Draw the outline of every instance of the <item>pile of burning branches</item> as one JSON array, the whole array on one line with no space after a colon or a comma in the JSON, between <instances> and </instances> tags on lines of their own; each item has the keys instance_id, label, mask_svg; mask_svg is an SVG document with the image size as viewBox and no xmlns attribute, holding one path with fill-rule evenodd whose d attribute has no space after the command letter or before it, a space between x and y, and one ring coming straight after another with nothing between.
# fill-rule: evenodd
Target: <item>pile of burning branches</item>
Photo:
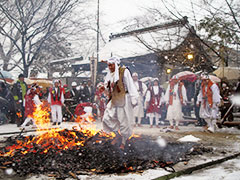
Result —
<instances>
[{"instance_id":1,"label":"pile of burning branches","mask_svg":"<svg viewBox=\"0 0 240 180\"><path fill-rule=\"evenodd\" d=\"M186 160L186 156L192 149L195 144L189 143L168 143L165 147L161 147L156 141L141 137L132 137L127 143L124 150L122 150L117 146L111 144L113 137L100 131L94 135L89 131L69 130L65 129L63 130L53 130L39 136L31 136L23 137L19 140L12 140L11 145L1 149L0 166L2 168L12 168L15 172L21 176L25 176L31 174L44 174L53 175L57 177L65 178L69 177L69 173L79 174L90 173L117 173L141 171L151 168L160 167L164 168L173 166L173 165L182 160ZM10 142L11 138L7 141Z\"/></svg>"},{"instance_id":2,"label":"pile of burning branches","mask_svg":"<svg viewBox=\"0 0 240 180\"><path fill-rule=\"evenodd\" d=\"M129 139L126 144L124 150L120 149L118 145L111 145L115 134L107 134L101 131L97 131L93 129L85 129L81 127L70 130L66 129L53 129L49 128L47 132L39 134L35 136L21 136L8 138L6 142L7 146L0 149L0 169L13 170L17 175L24 176L38 174L45 174L49 176L53 176L64 179L74 175L94 173L97 174L111 173L138 172L151 168L159 167L173 170L172 166L180 161L186 161L187 155L195 149L196 144L190 143L167 143L163 146L156 141L146 137L138 137L134 136ZM43 118L45 123L38 123L41 124L46 124L49 120L47 115L39 110L35 118L39 121Z\"/></svg>"}]
</instances>

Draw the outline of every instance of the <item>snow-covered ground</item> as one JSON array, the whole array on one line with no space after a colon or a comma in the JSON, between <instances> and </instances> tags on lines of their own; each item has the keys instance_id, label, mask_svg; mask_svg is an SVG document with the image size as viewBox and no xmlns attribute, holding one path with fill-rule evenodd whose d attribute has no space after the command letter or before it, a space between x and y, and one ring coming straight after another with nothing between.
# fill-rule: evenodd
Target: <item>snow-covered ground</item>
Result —
<instances>
[{"instance_id":1,"label":"snow-covered ground","mask_svg":"<svg viewBox=\"0 0 240 180\"><path fill-rule=\"evenodd\" d=\"M240 158L235 159L229 160L223 163L216 166L213 166L204 170L200 170L193 173L189 175L182 176L180 177L174 178L174 180L215 180L239 180L240 178Z\"/></svg>"}]
</instances>

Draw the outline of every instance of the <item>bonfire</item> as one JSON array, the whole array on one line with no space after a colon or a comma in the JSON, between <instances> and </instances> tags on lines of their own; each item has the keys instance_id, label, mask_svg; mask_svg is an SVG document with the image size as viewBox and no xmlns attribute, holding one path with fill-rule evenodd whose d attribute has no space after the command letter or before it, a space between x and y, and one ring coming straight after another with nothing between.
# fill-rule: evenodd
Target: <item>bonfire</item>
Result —
<instances>
[{"instance_id":1,"label":"bonfire","mask_svg":"<svg viewBox=\"0 0 240 180\"><path fill-rule=\"evenodd\" d=\"M173 165L180 161L187 161L189 153L193 152L196 145L195 143L181 143L171 142L162 145L148 137L134 136L130 137L125 146L124 150L120 149L118 145L112 145L111 143L115 135L106 133L100 130L96 130L94 126L94 120L92 116L85 118L77 117L76 120L78 124L70 130L57 128L51 128L48 107L38 106L35 110L33 114L37 126L36 135L11 137L6 142L7 146L0 150L0 168L7 170L11 169L15 174L22 176L37 174L44 174L63 179L73 176L75 177L79 174L95 174L112 173L141 172L147 169L160 167L174 172Z\"/></svg>"}]
</instances>

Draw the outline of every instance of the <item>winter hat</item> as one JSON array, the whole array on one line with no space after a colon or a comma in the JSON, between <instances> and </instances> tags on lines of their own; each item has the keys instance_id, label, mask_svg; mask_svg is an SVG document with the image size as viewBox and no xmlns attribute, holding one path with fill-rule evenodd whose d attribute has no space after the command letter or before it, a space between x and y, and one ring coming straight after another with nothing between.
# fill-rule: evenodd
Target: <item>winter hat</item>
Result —
<instances>
[{"instance_id":1,"label":"winter hat","mask_svg":"<svg viewBox=\"0 0 240 180\"><path fill-rule=\"evenodd\" d=\"M72 82L71 85L72 86L77 86L77 83L76 82Z\"/></svg>"},{"instance_id":2,"label":"winter hat","mask_svg":"<svg viewBox=\"0 0 240 180\"><path fill-rule=\"evenodd\" d=\"M175 75L171 78L177 80L180 78L176 75Z\"/></svg>"},{"instance_id":3,"label":"winter hat","mask_svg":"<svg viewBox=\"0 0 240 180\"><path fill-rule=\"evenodd\" d=\"M131 75L133 76L137 76L138 78L138 74L135 72Z\"/></svg>"}]
</instances>

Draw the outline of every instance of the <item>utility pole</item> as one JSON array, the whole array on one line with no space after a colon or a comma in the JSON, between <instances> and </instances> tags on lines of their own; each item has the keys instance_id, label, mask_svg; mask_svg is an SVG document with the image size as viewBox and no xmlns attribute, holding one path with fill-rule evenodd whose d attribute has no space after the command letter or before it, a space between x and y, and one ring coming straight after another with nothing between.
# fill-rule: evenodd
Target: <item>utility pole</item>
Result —
<instances>
[{"instance_id":1,"label":"utility pole","mask_svg":"<svg viewBox=\"0 0 240 180\"><path fill-rule=\"evenodd\" d=\"M96 72L94 73L96 73L95 77L96 77L95 79L94 86L96 86L96 83L98 71L97 70L99 59L99 35L100 31L99 18L99 10L100 0L98 0L97 3L97 57L96 61L98 61L94 64L96 64L96 68L95 66Z\"/></svg>"}]
</instances>

